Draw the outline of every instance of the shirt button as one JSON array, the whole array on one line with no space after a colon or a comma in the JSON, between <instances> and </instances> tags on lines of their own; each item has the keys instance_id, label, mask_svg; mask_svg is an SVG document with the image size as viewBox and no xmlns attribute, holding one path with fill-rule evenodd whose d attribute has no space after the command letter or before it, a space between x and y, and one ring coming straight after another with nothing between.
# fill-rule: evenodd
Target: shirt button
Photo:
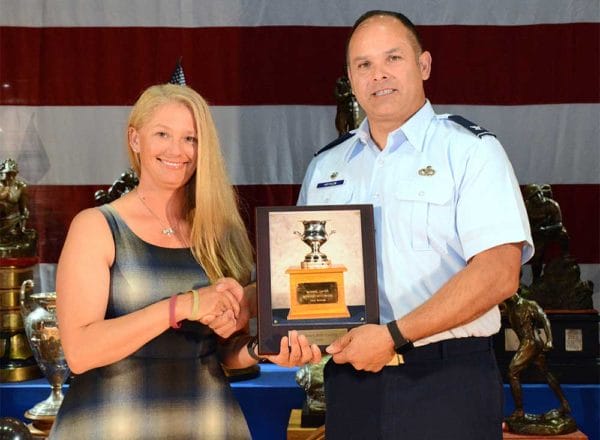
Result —
<instances>
[{"instance_id":1,"label":"shirt button","mask_svg":"<svg viewBox=\"0 0 600 440\"><path fill-rule=\"evenodd\" d=\"M425 192L423 191L419 191L418 195L421 197L423 197L425 194Z\"/></svg>"},{"instance_id":2,"label":"shirt button","mask_svg":"<svg viewBox=\"0 0 600 440\"><path fill-rule=\"evenodd\" d=\"M385 161L382 159L378 159L377 164L379 167L383 166Z\"/></svg>"}]
</instances>

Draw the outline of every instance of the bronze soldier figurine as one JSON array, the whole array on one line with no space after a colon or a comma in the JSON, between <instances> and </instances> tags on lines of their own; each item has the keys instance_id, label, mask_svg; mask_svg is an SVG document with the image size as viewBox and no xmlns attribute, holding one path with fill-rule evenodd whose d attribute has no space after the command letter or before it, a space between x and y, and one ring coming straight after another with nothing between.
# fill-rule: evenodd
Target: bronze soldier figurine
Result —
<instances>
[{"instance_id":1,"label":"bronze soldier figurine","mask_svg":"<svg viewBox=\"0 0 600 440\"><path fill-rule=\"evenodd\" d=\"M545 353L552 349L552 335L549 321L543 310L535 301L530 301L516 294L504 302L506 312L511 326L519 338L519 346L508 368L508 376L515 405L515 411L507 418L506 422L511 431L526 434L562 434L575 431L577 427L574 419L570 416L571 410L557 380L547 368ZM560 410L553 410L541 416L525 414L523 406L522 390L519 378L521 372L531 364L535 365L543 375L552 390L559 400L561 405Z\"/></svg>"},{"instance_id":2,"label":"bronze soldier figurine","mask_svg":"<svg viewBox=\"0 0 600 440\"><path fill-rule=\"evenodd\" d=\"M19 171L17 163L13 159L9 158L0 163L0 257L21 257L32 256L36 254L37 234L35 230L26 228L26 222L29 217L29 211L27 207L27 185L23 180L17 177Z\"/></svg>"}]
</instances>

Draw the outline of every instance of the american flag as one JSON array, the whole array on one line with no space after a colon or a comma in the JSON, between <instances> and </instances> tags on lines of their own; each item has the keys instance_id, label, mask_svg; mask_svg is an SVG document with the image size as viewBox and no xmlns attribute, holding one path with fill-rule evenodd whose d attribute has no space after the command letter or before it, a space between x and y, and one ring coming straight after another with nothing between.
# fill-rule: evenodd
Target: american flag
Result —
<instances>
[{"instance_id":1,"label":"american flag","mask_svg":"<svg viewBox=\"0 0 600 440\"><path fill-rule=\"evenodd\" d=\"M438 113L456 113L494 132L503 144L521 184L549 183L562 209L564 222L571 239L570 251L581 266L583 279L595 281L595 307L600 307L600 123L600 7L598 1L534 0L453 0L445 2L419 2L404 0L255 0L250 4L241 0L143 0L92 2L64 0L46 8L38 0L0 1L0 157L26 157L47 162L41 165L19 163L22 177L30 180L31 217L28 224L40 232L40 256L45 263L56 263L70 219L80 210L93 204L94 190L108 188L128 166L123 142L125 121L131 105L144 88L168 79L173 67L169 61L185 57L189 84L211 103L231 178L240 193L250 224L255 205L293 204L307 165L314 152L336 137L334 89L336 81L344 72L344 48L350 25L367 9L399 9L416 23L433 58L433 74L426 84L427 95ZM43 146L44 154L18 156L27 136ZM135 74L123 75L123 66L136 66Z\"/></svg>"},{"instance_id":2,"label":"american flag","mask_svg":"<svg viewBox=\"0 0 600 440\"><path fill-rule=\"evenodd\" d=\"M182 85L186 85L186 82L184 73L180 58L177 62L176 66L171 76L169 83L171 84Z\"/></svg>"}]
</instances>

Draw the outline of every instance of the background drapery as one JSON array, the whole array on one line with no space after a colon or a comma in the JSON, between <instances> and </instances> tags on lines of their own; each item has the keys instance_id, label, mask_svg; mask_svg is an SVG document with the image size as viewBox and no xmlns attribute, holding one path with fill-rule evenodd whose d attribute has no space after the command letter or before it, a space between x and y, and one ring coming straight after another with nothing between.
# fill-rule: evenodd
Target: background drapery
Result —
<instances>
[{"instance_id":1,"label":"background drapery","mask_svg":"<svg viewBox=\"0 0 600 440\"><path fill-rule=\"evenodd\" d=\"M56 263L69 222L76 212L93 204L93 192L110 184L128 167L124 146L124 124L130 107L143 89L154 83L167 82L180 56L187 82L211 102L232 180L240 192L245 217L252 233L254 206L294 203L306 167L314 152L336 137L334 88L336 79L344 73L344 46L349 27L361 13L374 8L401 10L418 25L426 48L433 54L433 73L425 88L437 112L457 113L496 133L513 164L520 183L550 183L563 212L564 222L571 237L571 252L582 267L583 279L594 280L596 308L600 283L600 6L597 0L454 0L450 1L266 0L106 0L99 2L68 0L0 0L0 160L11 156L20 162L20 176L29 182L31 222L40 235L40 253L43 263Z\"/></svg>"}]
</instances>

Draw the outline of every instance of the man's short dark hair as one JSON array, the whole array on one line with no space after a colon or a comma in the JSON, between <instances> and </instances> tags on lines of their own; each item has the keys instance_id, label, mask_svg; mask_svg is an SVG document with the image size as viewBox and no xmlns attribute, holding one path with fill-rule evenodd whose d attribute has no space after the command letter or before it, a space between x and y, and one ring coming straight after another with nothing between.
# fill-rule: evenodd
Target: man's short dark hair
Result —
<instances>
[{"instance_id":1,"label":"man's short dark hair","mask_svg":"<svg viewBox=\"0 0 600 440\"><path fill-rule=\"evenodd\" d=\"M348 50L350 41L357 28L364 22L374 16L388 16L396 19L402 23L409 31L414 38L416 45L417 52L423 52L423 44L415 25L410 19L403 14L398 12L385 10L371 10L366 12L357 19L353 25L347 40L346 47L346 58L348 55Z\"/></svg>"}]
</instances>

